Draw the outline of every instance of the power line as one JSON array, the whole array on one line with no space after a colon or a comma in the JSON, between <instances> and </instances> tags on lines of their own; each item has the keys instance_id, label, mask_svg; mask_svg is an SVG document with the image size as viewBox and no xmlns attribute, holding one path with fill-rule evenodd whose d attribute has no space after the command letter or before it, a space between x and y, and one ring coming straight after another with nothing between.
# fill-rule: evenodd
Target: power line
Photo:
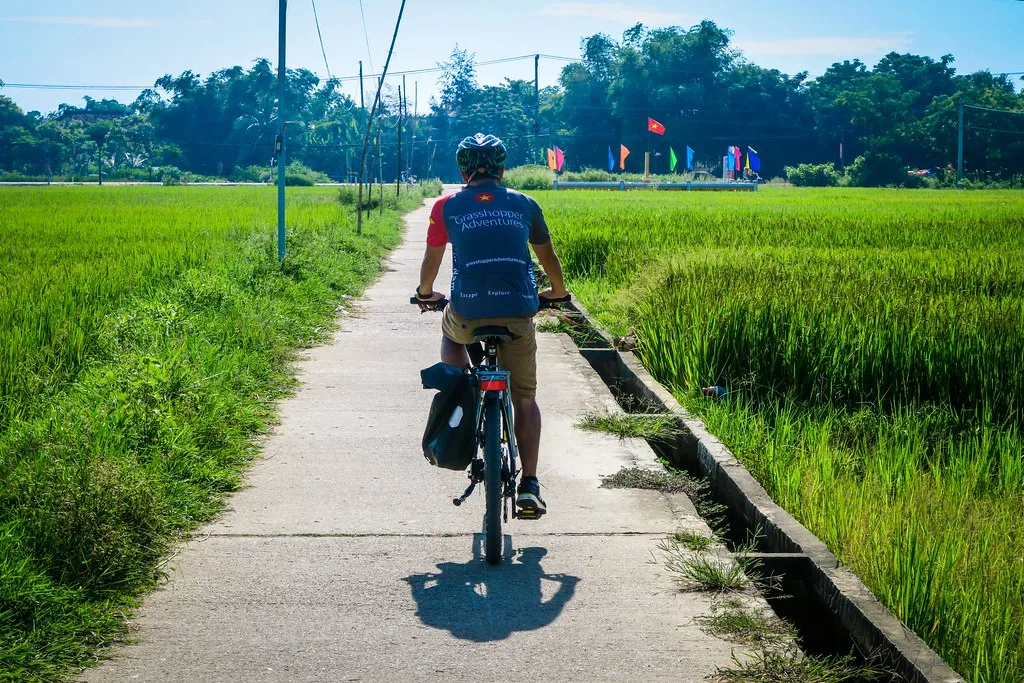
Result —
<instances>
[{"instance_id":1,"label":"power line","mask_svg":"<svg viewBox=\"0 0 1024 683\"><path fill-rule=\"evenodd\" d=\"M89 85L53 84L6 83L6 88L50 90L68 90L131 91L149 89L156 87L152 85ZM385 74L379 73L364 74L364 78L395 77L406 75L414 75L439 72L444 69L441 67L429 67L402 71L390 71ZM487 66L529 59L534 59L535 55L531 54L476 62L474 66ZM333 79L340 82L357 81L361 77L357 74ZM572 58L556 57L560 59L568 60ZM542 57L555 58L547 55L541 55Z\"/></svg>"},{"instance_id":2,"label":"power line","mask_svg":"<svg viewBox=\"0 0 1024 683\"><path fill-rule=\"evenodd\" d=\"M105 91L132 91L149 89L155 87L151 85L143 85L139 86L129 85L80 85L58 84L37 84L15 83L4 83L5 88L27 89L50 90L82 90Z\"/></svg>"},{"instance_id":3,"label":"power line","mask_svg":"<svg viewBox=\"0 0 1024 683\"><path fill-rule=\"evenodd\" d=\"M329 80L333 80L329 66L325 50L317 14L315 0L311 0L315 23L320 44Z\"/></svg>"},{"instance_id":4,"label":"power line","mask_svg":"<svg viewBox=\"0 0 1024 683\"><path fill-rule=\"evenodd\" d=\"M965 125L965 128L984 131L1008 134L1020 135L1024 135L1024 131L1015 131L1009 130L975 126L969 125Z\"/></svg>"},{"instance_id":5,"label":"power line","mask_svg":"<svg viewBox=\"0 0 1024 683\"><path fill-rule=\"evenodd\" d=\"M370 47L367 28L365 18L365 14L362 0L359 0L359 4L365 40L368 58L370 65L372 71L374 68L372 60L372 53Z\"/></svg>"},{"instance_id":6,"label":"power line","mask_svg":"<svg viewBox=\"0 0 1024 683\"><path fill-rule=\"evenodd\" d=\"M1020 115L1024 115L1024 111L1019 111L1002 109L998 109L974 105L966 104L965 102L964 107L967 108L991 112L1000 113L1006 113Z\"/></svg>"}]
</instances>

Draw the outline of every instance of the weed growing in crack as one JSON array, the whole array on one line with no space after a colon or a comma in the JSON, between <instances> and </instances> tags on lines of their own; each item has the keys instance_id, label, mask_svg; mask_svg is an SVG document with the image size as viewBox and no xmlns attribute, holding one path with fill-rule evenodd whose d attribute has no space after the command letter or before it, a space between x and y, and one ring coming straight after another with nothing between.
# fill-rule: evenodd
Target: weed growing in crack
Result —
<instances>
[{"instance_id":1,"label":"weed growing in crack","mask_svg":"<svg viewBox=\"0 0 1024 683\"><path fill-rule=\"evenodd\" d=\"M765 649L771 649L778 651L793 648L798 636L794 628L774 615L770 611L745 606L742 600L735 598L730 598L712 607L713 613L696 617L695 622L707 633L734 643L746 645L758 645Z\"/></svg>"},{"instance_id":2,"label":"weed growing in crack","mask_svg":"<svg viewBox=\"0 0 1024 683\"><path fill-rule=\"evenodd\" d=\"M672 540L690 551L699 552L705 551L720 541L713 534L707 535L687 529L680 529L671 536Z\"/></svg>"},{"instance_id":3,"label":"weed growing in crack","mask_svg":"<svg viewBox=\"0 0 1024 683\"><path fill-rule=\"evenodd\" d=\"M741 563L726 555L720 554L694 553L673 542L665 541L658 548L667 554L665 565L669 572L673 574L673 580L684 590L715 592L721 593L739 591L751 586L751 580L746 574Z\"/></svg>"},{"instance_id":4,"label":"weed growing in crack","mask_svg":"<svg viewBox=\"0 0 1024 683\"><path fill-rule=\"evenodd\" d=\"M583 429L594 431L600 431L617 435L620 439L631 438L639 438L651 440L668 441L684 433L685 430L671 414L603 414L591 413L586 415L578 422L577 426Z\"/></svg>"},{"instance_id":5,"label":"weed growing in crack","mask_svg":"<svg viewBox=\"0 0 1024 683\"><path fill-rule=\"evenodd\" d=\"M797 651L781 652L770 649L762 649L750 656L742 658L733 655L734 667L718 668L708 679L715 683L777 683L781 681L796 683L836 683L870 681L878 680L885 674L880 670L857 664L852 657L817 657L801 656Z\"/></svg>"}]
</instances>

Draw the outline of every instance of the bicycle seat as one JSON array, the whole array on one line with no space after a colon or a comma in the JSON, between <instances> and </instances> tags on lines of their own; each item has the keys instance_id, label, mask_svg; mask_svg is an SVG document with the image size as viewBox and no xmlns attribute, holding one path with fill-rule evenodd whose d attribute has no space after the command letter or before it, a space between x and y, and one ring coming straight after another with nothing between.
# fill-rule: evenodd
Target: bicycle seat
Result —
<instances>
[{"instance_id":1,"label":"bicycle seat","mask_svg":"<svg viewBox=\"0 0 1024 683\"><path fill-rule=\"evenodd\" d=\"M474 341L484 341L488 338L496 338L500 340L510 340L514 337L512 333L507 327L501 326L483 326L473 330Z\"/></svg>"}]
</instances>

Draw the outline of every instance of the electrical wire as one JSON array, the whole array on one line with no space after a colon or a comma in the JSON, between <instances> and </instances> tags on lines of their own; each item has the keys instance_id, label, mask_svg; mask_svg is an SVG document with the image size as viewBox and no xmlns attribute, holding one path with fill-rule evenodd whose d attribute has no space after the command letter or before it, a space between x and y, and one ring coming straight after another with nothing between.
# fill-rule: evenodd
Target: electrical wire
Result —
<instances>
[{"instance_id":1,"label":"electrical wire","mask_svg":"<svg viewBox=\"0 0 1024 683\"><path fill-rule=\"evenodd\" d=\"M142 86L124 85L80 85L58 84L37 84L15 83L4 83L5 88L27 89L50 90L82 90L105 91L132 91L152 88L155 86L149 85Z\"/></svg>"},{"instance_id":2,"label":"electrical wire","mask_svg":"<svg viewBox=\"0 0 1024 683\"><path fill-rule=\"evenodd\" d=\"M315 23L320 44L323 57L329 80L333 80L329 66L325 50L318 18L316 7L315 0L311 0Z\"/></svg>"},{"instance_id":3,"label":"electrical wire","mask_svg":"<svg viewBox=\"0 0 1024 683\"><path fill-rule=\"evenodd\" d=\"M371 69L374 70L371 51L369 42L364 9L362 0L359 0L359 6L361 15L365 41L367 50L367 54Z\"/></svg>"},{"instance_id":4,"label":"electrical wire","mask_svg":"<svg viewBox=\"0 0 1024 683\"><path fill-rule=\"evenodd\" d=\"M1015 131L1009 130L975 126L969 125L965 125L965 128L976 130L1000 133L1007 134L1020 135L1024 135L1024 131Z\"/></svg>"},{"instance_id":5,"label":"electrical wire","mask_svg":"<svg viewBox=\"0 0 1024 683\"><path fill-rule=\"evenodd\" d=\"M1019 111L1002 109L998 109L986 107L975 105L964 104L964 107L967 108L984 111L999 113L1005 113L1019 115L1024 115L1024 111Z\"/></svg>"}]
</instances>

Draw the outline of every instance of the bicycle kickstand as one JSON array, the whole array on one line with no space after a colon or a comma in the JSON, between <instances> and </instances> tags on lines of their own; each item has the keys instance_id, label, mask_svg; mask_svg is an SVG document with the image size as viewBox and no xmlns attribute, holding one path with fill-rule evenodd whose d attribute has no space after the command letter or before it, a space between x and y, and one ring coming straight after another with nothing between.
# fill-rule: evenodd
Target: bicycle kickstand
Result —
<instances>
[{"instance_id":1,"label":"bicycle kickstand","mask_svg":"<svg viewBox=\"0 0 1024 683\"><path fill-rule=\"evenodd\" d=\"M476 485L476 481L471 479L471 481L469 485L460 497L452 499L453 505L459 506L472 494L475 489Z\"/></svg>"}]
</instances>

